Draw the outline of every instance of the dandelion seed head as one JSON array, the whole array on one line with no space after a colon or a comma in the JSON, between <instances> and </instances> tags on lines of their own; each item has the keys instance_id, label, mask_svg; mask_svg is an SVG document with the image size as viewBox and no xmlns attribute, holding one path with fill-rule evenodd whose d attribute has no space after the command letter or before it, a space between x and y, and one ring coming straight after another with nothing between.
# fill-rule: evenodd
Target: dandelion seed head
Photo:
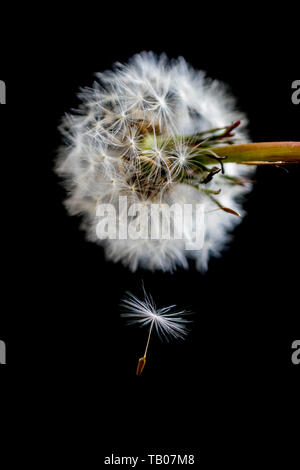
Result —
<instances>
[{"instance_id":1,"label":"dandelion seed head","mask_svg":"<svg viewBox=\"0 0 300 470\"><path fill-rule=\"evenodd\" d=\"M208 196L185 182L194 178L192 167L194 155L185 141L178 141L171 152L167 144L176 136L186 136L212 128L222 127L241 119L245 125L236 130L237 141L247 142L246 117L236 109L235 101L222 83L207 78L204 72L194 70L181 58L169 61L165 54L157 56L149 51L133 56L127 64L116 63L113 70L97 74L97 80L93 87L83 89L80 93L81 104L77 113L65 117L60 128L65 141L57 162L57 172L65 179L68 192L66 206L70 214L79 214L83 216L83 225L89 239L103 245L107 258L115 262L120 261L134 271L139 267L154 270L173 271L177 266L188 268L188 259L193 259L198 269L206 270L210 256L218 256L231 237L230 232L241 219L218 211L212 212L214 205ZM114 203L118 215L118 195L127 195L129 205L134 202L161 203L203 204L205 212L205 237L203 249L199 251L185 251L185 242L191 238L190 228L186 226L184 231L185 239L174 240L99 240L96 236L96 208L99 201ZM234 186L229 184L217 174L207 189L222 189L222 204L242 214L242 207L236 200L250 190L250 185ZM248 175L252 170L242 165L226 164L230 175L238 177Z\"/></svg>"}]
</instances>

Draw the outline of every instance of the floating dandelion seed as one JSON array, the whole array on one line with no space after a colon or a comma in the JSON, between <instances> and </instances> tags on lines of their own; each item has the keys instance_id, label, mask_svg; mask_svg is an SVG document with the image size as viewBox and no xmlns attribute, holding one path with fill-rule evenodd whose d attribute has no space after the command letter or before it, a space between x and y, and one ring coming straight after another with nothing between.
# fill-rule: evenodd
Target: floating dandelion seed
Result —
<instances>
[{"instance_id":1,"label":"floating dandelion seed","mask_svg":"<svg viewBox=\"0 0 300 470\"><path fill-rule=\"evenodd\" d=\"M70 214L78 214L84 217L82 228L87 231L88 239L102 245L107 258L115 262L120 261L134 271L139 267L154 270L172 271L178 266L188 268L188 259L194 259L197 269L206 271L211 256L218 256L231 238L230 232L242 219L244 213L240 199L252 189L251 179L256 165L267 164L277 165L300 162L300 142L248 143L247 117L236 109L235 100L221 82L207 78L204 72L192 69L182 58L170 62L165 55L157 56L152 53L141 53L131 58L128 64L116 64L113 71L97 74L97 81L91 89L84 89L80 95L82 102L78 113L64 119L61 129L66 141L57 165L57 172L65 179L69 195L66 204ZM129 205L142 202L164 205L163 219L168 216L169 208L174 204L203 205L205 234L202 250L186 251L185 246L193 237L194 224L188 224L182 216L173 223L183 227L181 239L159 240L136 238L98 239L96 227L98 221L96 214L98 204L111 203L119 218L119 196L126 196ZM127 229L127 218L120 229L121 233Z\"/></svg>"},{"instance_id":2,"label":"floating dandelion seed","mask_svg":"<svg viewBox=\"0 0 300 470\"><path fill-rule=\"evenodd\" d=\"M144 355L139 359L136 374L140 376L145 366L147 353L152 332L154 328L160 339L168 341L172 338L179 339L184 339L188 332L187 325L190 321L183 317L189 313L183 310L179 311L174 310L175 305L173 305L159 309L156 306L151 296L147 294L143 287L144 296L143 300L138 299L137 297L130 293L124 298L121 305L125 311L122 315L123 317L128 318L128 325L148 326L149 330Z\"/></svg>"}]
</instances>

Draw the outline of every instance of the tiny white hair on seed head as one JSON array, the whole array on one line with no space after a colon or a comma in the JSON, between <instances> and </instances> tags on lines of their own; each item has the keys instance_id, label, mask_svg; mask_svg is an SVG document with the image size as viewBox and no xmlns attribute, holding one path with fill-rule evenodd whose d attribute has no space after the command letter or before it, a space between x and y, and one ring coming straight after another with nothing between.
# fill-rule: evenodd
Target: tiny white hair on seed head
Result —
<instances>
[{"instance_id":1,"label":"tiny white hair on seed head","mask_svg":"<svg viewBox=\"0 0 300 470\"><path fill-rule=\"evenodd\" d=\"M208 192L221 189L221 204L243 215L240 198L251 189L251 184L235 185L219 173L204 187L210 191L199 191L197 184L188 184L196 176L191 167L194 163L194 154L184 137L212 129L224 127L233 122L241 120L243 124L237 129L235 137L237 142L247 142L247 117L236 109L235 100L221 82L207 78L203 71L196 71L182 58L170 61L165 54L158 56L151 52L143 52L132 57L127 64L116 63L113 70L97 74L97 80L92 87L83 89L79 95L82 102L77 113L65 117L60 128L66 142L57 161L56 171L65 180L68 193L66 206L70 214L83 216L83 226L89 240L96 242L104 247L106 258L115 262L120 261L133 271L140 267L152 270L172 271L180 266L188 269L188 259L194 260L197 268L206 271L210 256L218 256L231 238L230 231L242 220L217 209ZM98 203L113 203L119 217L119 195L127 196L128 206L137 202L162 203L170 206L175 203L184 204L202 204L204 208L205 239L202 250L185 251L186 242L192 239L191 227L182 219L183 229L183 239L164 240L160 239L99 239L96 235L96 210ZM246 166L226 163L230 176L237 178L251 175L253 170ZM171 152L169 142L175 142ZM213 159L209 169L216 163Z\"/></svg>"},{"instance_id":2,"label":"tiny white hair on seed head","mask_svg":"<svg viewBox=\"0 0 300 470\"><path fill-rule=\"evenodd\" d=\"M184 339L188 332L187 325L190 321L183 317L189 313L188 311L175 309L176 305L172 305L162 308L157 308L151 296L143 288L144 296L142 300L131 293L128 293L122 300L121 306L124 311L121 316L128 319L128 324L144 327L153 324L160 339L168 341L172 338L177 339Z\"/></svg>"}]
</instances>

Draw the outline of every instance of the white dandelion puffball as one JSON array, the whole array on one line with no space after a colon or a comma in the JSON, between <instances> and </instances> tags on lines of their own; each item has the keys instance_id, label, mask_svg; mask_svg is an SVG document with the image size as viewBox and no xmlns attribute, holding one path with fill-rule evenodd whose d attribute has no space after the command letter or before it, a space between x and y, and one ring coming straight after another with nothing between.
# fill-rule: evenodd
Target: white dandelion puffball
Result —
<instances>
[{"instance_id":1,"label":"white dandelion puffball","mask_svg":"<svg viewBox=\"0 0 300 470\"><path fill-rule=\"evenodd\" d=\"M61 127L65 140L65 145L61 150L57 165L57 173L64 178L68 191L67 208L70 214L83 216L82 228L87 232L88 239L103 245L107 259L122 263L133 271L140 267L152 270L172 271L178 266L188 268L188 259L194 259L197 269L206 270L210 256L219 256L222 250L230 240L232 229L243 219L221 209L229 208L243 215L240 198L252 188L245 178L253 171L245 165L226 163L224 176L219 169L213 154L209 163L196 165L194 161L202 143L192 146L196 136L205 136L206 131L223 128L241 119L242 125L236 131L236 142L247 142L246 117L235 109L235 101L222 83L206 78L205 73L190 68L182 57L170 62L165 55L158 56L146 52L133 56L126 65L116 64L113 70L97 74L97 81L92 88L83 90L80 94L82 102L78 112L65 118ZM204 211L204 242L201 249L186 249L186 243L193 239L195 223L185 225L185 219L178 221L173 214L171 221L175 227L179 222L183 224L182 238L119 237L100 239L97 234L97 208L99 204L112 204L115 209L119 226L123 224L124 218L120 212L120 196L126 196L128 207L138 202L147 207L154 204L161 204L162 210L175 204L201 204ZM149 226L154 224L149 210ZM133 217L139 226L138 213ZM234 183L243 180L243 185Z\"/></svg>"}]
</instances>

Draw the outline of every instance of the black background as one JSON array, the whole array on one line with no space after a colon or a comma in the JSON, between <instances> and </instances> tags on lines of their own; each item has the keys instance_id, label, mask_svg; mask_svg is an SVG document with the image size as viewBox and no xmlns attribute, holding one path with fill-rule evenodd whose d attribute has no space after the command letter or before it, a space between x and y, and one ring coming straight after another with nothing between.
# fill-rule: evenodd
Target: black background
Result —
<instances>
[{"instance_id":1,"label":"black background","mask_svg":"<svg viewBox=\"0 0 300 470\"><path fill-rule=\"evenodd\" d=\"M8 391L5 401L8 417L6 432L7 443L18 435L23 457L37 464L37 448L44 450L44 460L58 464L81 460L87 468L100 465L106 455L145 455L149 453L196 453L199 468L212 468L217 463L243 467L247 463L259 464L292 459L297 450L295 426L299 426L299 368L291 363L291 344L299 335L299 168L261 168L257 171L255 187L245 203L248 215L236 230L233 243L220 259L211 261L208 273L178 270L175 274L140 272L133 274L121 266L106 262L101 248L85 241L84 233L78 230L79 220L68 216L62 204L65 193L53 171L55 152L61 141L57 129L61 116L79 103L76 96L79 87L92 84L94 72L110 68L115 61L125 61L136 52L147 49L173 57L181 55L196 68L206 70L209 76L225 81L239 100L239 107L249 115L251 137L253 141L299 140L300 105L292 105L291 84L300 74L297 58L296 26L289 15L266 16L245 6L238 19L227 5L224 12L216 5L211 11L183 5L172 14L152 5L120 9L116 4L112 12L86 5L63 12L53 7L37 10L18 11L18 25L12 19L11 30L1 40L4 45L0 78L7 83L7 106L1 106L2 149L3 281L3 307L0 319L0 338L7 342L7 365L1 368L1 388ZM144 347L147 332L125 326L120 319L119 302L126 290L140 295L142 279L160 307L174 303L195 312L192 331L186 342L164 345L153 337L145 370L141 377L135 377L136 362Z\"/></svg>"}]
</instances>

